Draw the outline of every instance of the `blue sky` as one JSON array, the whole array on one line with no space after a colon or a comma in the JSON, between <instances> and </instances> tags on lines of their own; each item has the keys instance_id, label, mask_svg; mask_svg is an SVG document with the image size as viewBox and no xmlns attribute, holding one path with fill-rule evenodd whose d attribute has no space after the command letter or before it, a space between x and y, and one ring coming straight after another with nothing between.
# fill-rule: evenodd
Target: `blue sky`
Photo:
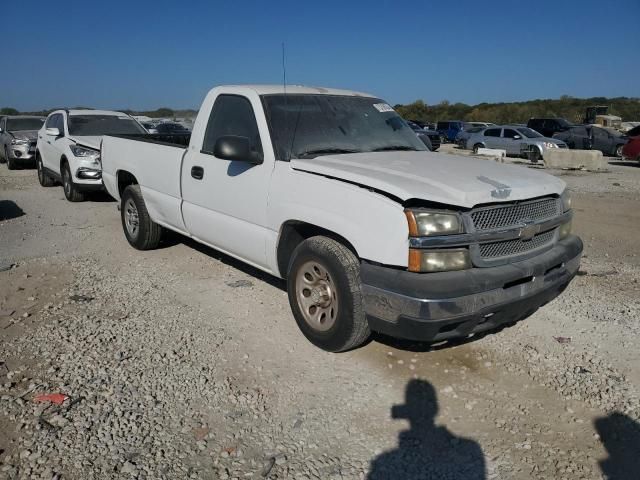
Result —
<instances>
[{"instance_id":1,"label":"blue sky","mask_svg":"<svg viewBox=\"0 0 640 480\"><path fill-rule=\"evenodd\" d=\"M559 97L564 94L575 96L640 96L640 0L628 0L438 1L318 1L314 2L248 1L221 2L207 1L37 1L6 1L2 8L3 65L0 69L0 105L26 110L80 105L101 108L197 108L206 92L215 85L230 83L282 83L281 42L286 44L288 83L350 88L373 93L393 103L406 103L420 98L431 104L443 101L473 103Z\"/></svg>"}]
</instances>

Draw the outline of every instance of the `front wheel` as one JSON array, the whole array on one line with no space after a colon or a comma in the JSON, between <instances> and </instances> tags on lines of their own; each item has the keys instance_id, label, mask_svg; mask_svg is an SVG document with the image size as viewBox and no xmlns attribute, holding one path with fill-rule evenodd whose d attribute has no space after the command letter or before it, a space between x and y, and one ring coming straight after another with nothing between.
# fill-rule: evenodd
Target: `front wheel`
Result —
<instances>
[{"instance_id":1,"label":"front wheel","mask_svg":"<svg viewBox=\"0 0 640 480\"><path fill-rule=\"evenodd\" d=\"M39 182L42 187L50 187L54 185L54 180L45 172L40 155L38 154L36 158L37 173Z\"/></svg>"},{"instance_id":2,"label":"front wheel","mask_svg":"<svg viewBox=\"0 0 640 480\"><path fill-rule=\"evenodd\" d=\"M320 235L303 241L295 250L289 265L287 290L290 304L294 317L301 331L310 342L324 350L332 352L346 351L362 345L370 335L370 330L365 316L361 291L360 272L360 263L352 251L342 244L332 239Z\"/></svg>"},{"instance_id":3,"label":"front wheel","mask_svg":"<svg viewBox=\"0 0 640 480\"><path fill-rule=\"evenodd\" d=\"M5 145L4 152L4 156L7 164L7 168L10 170L14 170L16 167L15 160L12 159L9 154L7 147Z\"/></svg>"},{"instance_id":4,"label":"front wheel","mask_svg":"<svg viewBox=\"0 0 640 480\"><path fill-rule=\"evenodd\" d=\"M131 185L126 187L121 196L121 219L124 232L127 239L131 246L139 250L149 250L157 248L160 242L162 234L162 227L154 222L149 215L139 185Z\"/></svg>"},{"instance_id":5,"label":"front wheel","mask_svg":"<svg viewBox=\"0 0 640 480\"><path fill-rule=\"evenodd\" d=\"M71 202L80 202L85 200L85 195L83 192L79 191L73 180L69 165L65 162L62 166L61 173L64 193L67 200Z\"/></svg>"},{"instance_id":6,"label":"front wheel","mask_svg":"<svg viewBox=\"0 0 640 480\"><path fill-rule=\"evenodd\" d=\"M484 147L483 146L483 145L478 143L473 146L473 152L474 154L478 154L479 149Z\"/></svg>"},{"instance_id":7,"label":"front wheel","mask_svg":"<svg viewBox=\"0 0 640 480\"><path fill-rule=\"evenodd\" d=\"M615 156L619 158L622 158L623 154L622 152L623 148L623 145L618 145L615 151Z\"/></svg>"}]
</instances>

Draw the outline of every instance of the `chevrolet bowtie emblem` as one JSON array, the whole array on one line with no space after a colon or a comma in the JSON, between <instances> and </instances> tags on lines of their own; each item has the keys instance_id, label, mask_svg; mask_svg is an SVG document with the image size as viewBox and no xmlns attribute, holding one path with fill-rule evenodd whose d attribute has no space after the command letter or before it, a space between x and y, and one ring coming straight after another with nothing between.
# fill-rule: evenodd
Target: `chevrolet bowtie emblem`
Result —
<instances>
[{"instance_id":1,"label":"chevrolet bowtie emblem","mask_svg":"<svg viewBox=\"0 0 640 480\"><path fill-rule=\"evenodd\" d=\"M519 236L522 240L531 240L534 236L540 232L540 225L531 224L527 224L521 228L520 227Z\"/></svg>"}]
</instances>

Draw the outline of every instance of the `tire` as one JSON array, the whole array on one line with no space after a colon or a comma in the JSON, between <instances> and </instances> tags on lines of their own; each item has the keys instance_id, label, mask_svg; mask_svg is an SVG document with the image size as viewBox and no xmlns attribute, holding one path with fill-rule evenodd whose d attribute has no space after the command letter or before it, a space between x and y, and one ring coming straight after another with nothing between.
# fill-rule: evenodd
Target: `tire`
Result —
<instances>
[{"instance_id":1,"label":"tire","mask_svg":"<svg viewBox=\"0 0 640 480\"><path fill-rule=\"evenodd\" d=\"M473 146L473 152L474 154L478 154L478 150L481 148L483 148L483 145L479 143L478 143Z\"/></svg>"},{"instance_id":2,"label":"tire","mask_svg":"<svg viewBox=\"0 0 640 480\"><path fill-rule=\"evenodd\" d=\"M618 145L615 150L614 155L619 158L622 158L623 154L622 152L623 148L624 145Z\"/></svg>"},{"instance_id":3,"label":"tire","mask_svg":"<svg viewBox=\"0 0 640 480\"><path fill-rule=\"evenodd\" d=\"M161 226L152 221L148 213L139 185L130 185L126 187L121 196L121 220L125 236L130 245L139 250L149 250L157 248L160 242L163 230Z\"/></svg>"},{"instance_id":4,"label":"tire","mask_svg":"<svg viewBox=\"0 0 640 480\"><path fill-rule=\"evenodd\" d=\"M14 159L13 161L9 155L6 145L5 146L4 151L4 155L6 162L8 170L12 170L16 169L16 165Z\"/></svg>"},{"instance_id":5,"label":"tire","mask_svg":"<svg viewBox=\"0 0 640 480\"><path fill-rule=\"evenodd\" d=\"M38 178L39 182L42 187L52 187L55 183L54 179L49 176L44 170L41 159L39 153L36 157L36 165Z\"/></svg>"},{"instance_id":6,"label":"tire","mask_svg":"<svg viewBox=\"0 0 640 480\"><path fill-rule=\"evenodd\" d=\"M86 197L84 193L78 190L78 187L73 183L73 179L71 173L68 163L63 163L61 170L62 181L64 193L67 200L71 202L79 202L84 201Z\"/></svg>"},{"instance_id":7,"label":"tire","mask_svg":"<svg viewBox=\"0 0 640 480\"><path fill-rule=\"evenodd\" d=\"M6 158L7 160L6 154L6 145L5 148L2 149L0 157L0 163L6 163Z\"/></svg>"},{"instance_id":8,"label":"tire","mask_svg":"<svg viewBox=\"0 0 640 480\"><path fill-rule=\"evenodd\" d=\"M533 163L538 163L541 159L542 161L542 156L539 150L537 150L539 149L534 147L530 152L528 156L530 161Z\"/></svg>"},{"instance_id":9,"label":"tire","mask_svg":"<svg viewBox=\"0 0 640 480\"><path fill-rule=\"evenodd\" d=\"M362 345L370 335L370 329L364 313L360 277L360 263L356 256L344 245L332 239L322 236L316 236L303 241L294 251L288 267L287 286L289 300L293 315L301 331L310 342L325 351L338 352L349 350Z\"/></svg>"}]
</instances>

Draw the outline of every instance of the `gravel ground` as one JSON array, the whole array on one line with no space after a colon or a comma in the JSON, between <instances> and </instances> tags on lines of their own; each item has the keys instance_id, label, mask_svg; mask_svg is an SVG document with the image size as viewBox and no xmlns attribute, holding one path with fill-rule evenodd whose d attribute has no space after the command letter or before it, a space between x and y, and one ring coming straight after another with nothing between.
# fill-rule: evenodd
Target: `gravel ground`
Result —
<instances>
[{"instance_id":1,"label":"gravel ground","mask_svg":"<svg viewBox=\"0 0 640 480\"><path fill-rule=\"evenodd\" d=\"M574 229L585 239L585 257L580 274L563 295L514 327L464 342L436 346L376 337L365 347L343 354L329 354L312 347L296 329L281 282L180 236L170 236L159 251L135 252L124 240L114 202L99 194L82 204L67 203L60 188L41 189L32 170L8 171L0 165L0 279L0 479L174 478L369 479L545 479L640 478L636 460L640 452L640 349L640 263L636 254L640 231L640 167L612 161L609 173L557 172L576 192ZM61 406L41 399L39 394L63 394Z\"/></svg>"}]
</instances>

